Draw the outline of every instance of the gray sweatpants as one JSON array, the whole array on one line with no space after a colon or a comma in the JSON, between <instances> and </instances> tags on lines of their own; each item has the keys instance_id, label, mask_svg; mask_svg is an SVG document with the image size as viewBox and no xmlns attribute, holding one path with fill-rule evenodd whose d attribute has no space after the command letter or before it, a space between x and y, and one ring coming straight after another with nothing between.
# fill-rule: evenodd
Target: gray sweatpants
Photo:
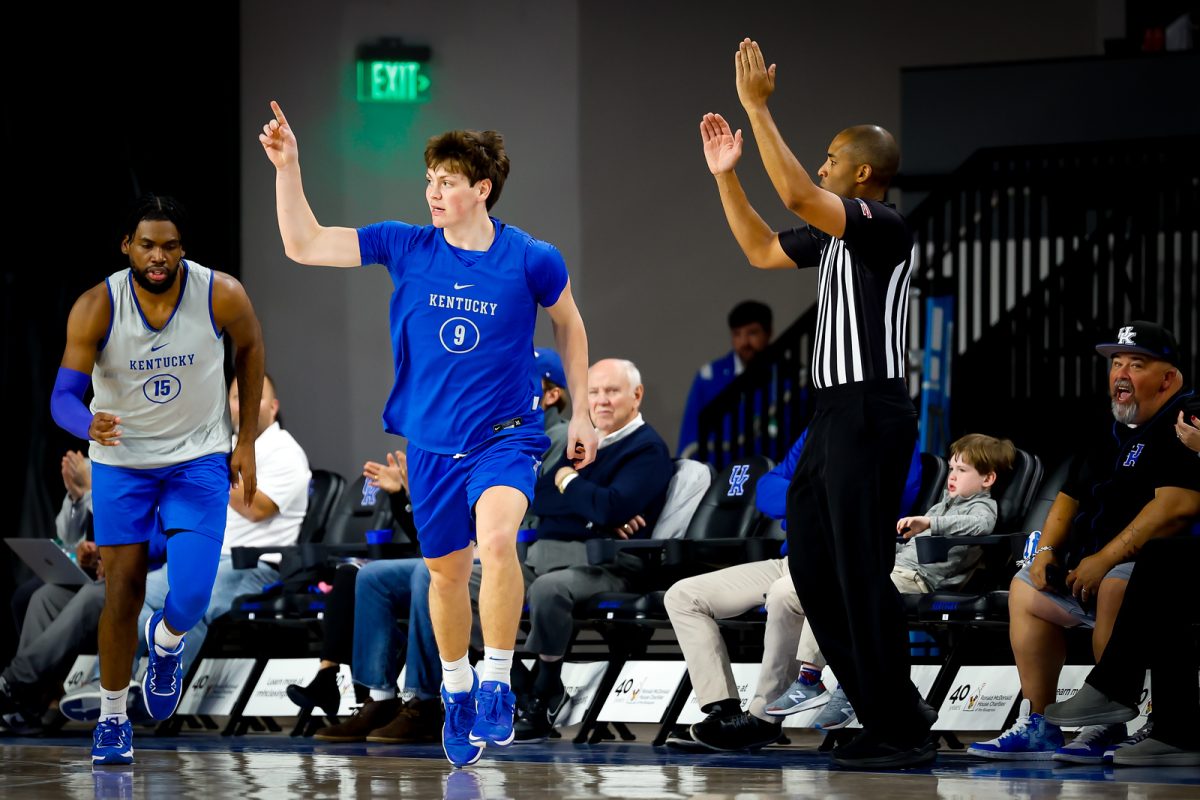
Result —
<instances>
[{"instance_id":1,"label":"gray sweatpants","mask_svg":"<svg viewBox=\"0 0 1200 800\"><path fill-rule=\"evenodd\" d=\"M63 667L67 659L77 655L86 642L95 637L105 600L105 589L103 581L78 587L44 585L32 594L26 614L16 655L2 675L9 683L36 684L55 671Z\"/></svg>"}]
</instances>

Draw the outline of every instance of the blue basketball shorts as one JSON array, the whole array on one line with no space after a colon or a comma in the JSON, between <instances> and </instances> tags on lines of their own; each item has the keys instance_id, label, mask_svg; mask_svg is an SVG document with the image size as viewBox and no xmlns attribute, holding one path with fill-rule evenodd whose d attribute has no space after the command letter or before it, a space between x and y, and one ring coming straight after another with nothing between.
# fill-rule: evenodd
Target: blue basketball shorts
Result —
<instances>
[{"instance_id":1,"label":"blue basketball shorts","mask_svg":"<svg viewBox=\"0 0 1200 800\"><path fill-rule=\"evenodd\" d=\"M551 443L542 430L518 430L494 437L469 453L458 457L427 452L410 443L408 450L409 489L422 555L427 558L438 558L470 546L475 538L474 507L484 491L494 486L507 486L520 490L531 504L542 456Z\"/></svg>"},{"instance_id":2,"label":"blue basketball shorts","mask_svg":"<svg viewBox=\"0 0 1200 800\"><path fill-rule=\"evenodd\" d=\"M120 467L92 462L94 539L99 546L112 546L147 542L159 525L165 534L183 530L196 532L220 542L224 537L230 489L229 454L217 453L166 467L143 469Z\"/></svg>"}]
</instances>

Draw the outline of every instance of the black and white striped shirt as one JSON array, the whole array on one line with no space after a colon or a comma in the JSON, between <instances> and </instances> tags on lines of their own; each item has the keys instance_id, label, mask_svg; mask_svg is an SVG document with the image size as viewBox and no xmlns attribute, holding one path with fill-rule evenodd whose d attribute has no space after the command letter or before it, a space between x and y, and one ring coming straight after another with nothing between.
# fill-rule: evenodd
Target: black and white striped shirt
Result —
<instances>
[{"instance_id":1,"label":"black and white striped shirt","mask_svg":"<svg viewBox=\"0 0 1200 800\"><path fill-rule=\"evenodd\" d=\"M842 198L846 212L846 226L842 237L833 237L808 225L780 233L779 239L782 249L800 268L818 266L818 317L812 367L813 384L818 388L875 380L906 377L905 354L907 337L908 293L912 269L912 235L901 215L891 205L872 200Z\"/></svg>"}]
</instances>

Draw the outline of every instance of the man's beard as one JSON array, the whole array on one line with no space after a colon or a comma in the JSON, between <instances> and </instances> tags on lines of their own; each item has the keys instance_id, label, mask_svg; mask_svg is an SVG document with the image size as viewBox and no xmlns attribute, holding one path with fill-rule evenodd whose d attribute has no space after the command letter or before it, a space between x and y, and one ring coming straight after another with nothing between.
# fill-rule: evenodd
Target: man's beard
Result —
<instances>
[{"instance_id":1,"label":"man's beard","mask_svg":"<svg viewBox=\"0 0 1200 800\"><path fill-rule=\"evenodd\" d=\"M162 294L169 290L173 285L178 275L178 269L172 271L168 271L168 275L166 279L159 283L151 281L140 271L135 268L131 270L134 278L138 285L145 290L154 294Z\"/></svg>"},{"instance_id":2,"label":"man's beard","mask_svg":"<svg viewBox=\"0 0 1200 800\"><path fill-rule=\"evenodd\" d=\"M1126 390L1130 392L1129 399L1125 404L1118 403L1114 396L1111 402L1111 408L1112 414L1115 420L1123 424L1129 425L1134 423L1138 416L1139 406L1132 390L1133 388L1131 384L1122 382L1113 387L1114 394L1119 390Z\"/></svg>"}]
</instances>

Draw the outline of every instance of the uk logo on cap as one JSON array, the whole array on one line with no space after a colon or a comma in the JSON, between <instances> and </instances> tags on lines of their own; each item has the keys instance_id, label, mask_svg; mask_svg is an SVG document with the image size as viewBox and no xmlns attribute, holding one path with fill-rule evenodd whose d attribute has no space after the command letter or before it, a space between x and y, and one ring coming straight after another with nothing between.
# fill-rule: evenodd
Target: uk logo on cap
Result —
<instances>
[{"instance_id":1,"label":"uk logo on cap","mask_svg":"<svg viewBox=\"0 0 1200 800\"><path fill-rule=\"evenodd\" d=\"M1118 334L1118 344L1127 345L1131 345L1135 344L1135 338L1137 334L1136 330L1131 326L1126 326L1119 329Z\"/></svg>"}]
</instances>

